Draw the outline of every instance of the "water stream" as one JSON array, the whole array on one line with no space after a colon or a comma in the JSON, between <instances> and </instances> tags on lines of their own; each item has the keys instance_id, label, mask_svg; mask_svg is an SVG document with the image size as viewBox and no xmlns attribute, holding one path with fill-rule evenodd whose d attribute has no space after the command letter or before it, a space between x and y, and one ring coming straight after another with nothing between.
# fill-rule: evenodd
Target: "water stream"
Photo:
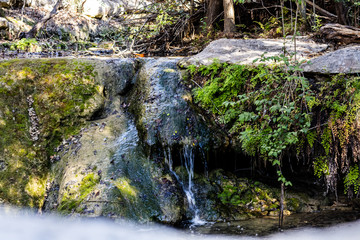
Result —
<instances>
[{"instance_id":1,"label":"water stream","mask_svg":"<svg viewBox=\"0 0 360 240\"><path fill-rule=\"evenodd\" d=\"M189 144L185 144L182 153L182 164L185 168L187 172L187 178L179 177L177 173L173 169L173 164L170 147L165 153L166 158L165 161L167 164L171 173L173 174L180 183L181 187L182 187L187 199L189 205L189 209L193 215L191 222L192 225L194 226L206 224L207 222L201 219L198 207L196 205L196 201L195 196L193 190L194 168L194 162L195 158L194 153L194 147Z\"/></svg>"},{"instance_id":2,"label":"water stream","mask_svg":"<svg viewBox=\"0 0 360 240\"><path fill-rule=\"evenodd\" d=\"M191 219L192 225L202 225L206 223L207 222L201 219L199 214L199 210L196 205L196 202L193 190L194 168L194 162L195 158L194 153L194 147L189 144L188 144L184 146L182 155L183 157L183 163L187 171L188 179L187 183L187 187L185 188L184 189L189 204L189 208L193 213L194 215L192 221Z\"/></svg>"}]
</instances>

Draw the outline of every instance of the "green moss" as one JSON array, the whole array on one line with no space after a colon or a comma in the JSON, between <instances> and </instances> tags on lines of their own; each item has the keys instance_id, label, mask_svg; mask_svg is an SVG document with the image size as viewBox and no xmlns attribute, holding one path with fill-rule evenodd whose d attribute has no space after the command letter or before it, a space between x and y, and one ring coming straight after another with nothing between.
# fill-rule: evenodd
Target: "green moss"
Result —
<instances>
[{"instance_id":1,"label":"green moss","mask_svg":"<svg viewBox=\"0 0 360 240\"><path fill-rule=\"evenodd\" d=\"M58 209L61 212L65 213L69 213L73 211L78 211L82 210L79 207L80 205L90 193L94 190L95 186L99 183L100 179L100 177L99 176L94 174L95 173L90 173L84 177L80 183L80 186L77 188L73 188L66 190L63 194L63 196L60 205Z\"/></svg>"},{"instance_id":2,"label":"green moss","mask_svg":"<svg viewBox=\"0 0 360 240\"><path fill-rule=\"evenodd\" d=\"M298 211L300 210L300 200L297 198L294 197L286 199L286 205L288 210L297 212Z\"/></svg>"},{"instance_id":3,"label":"green moss","mask_svg":"<svg viewBox=\"0 0 360 240\"><path fill-rule=\"evenodd\" d=\"M113 182L114 184L120 192L122 196L128 200L134 201L136 198L138 194L138 190L133 186L129 184L130 180L126 178L118 178Z\"/></svg>"},{"instance_id":4,"label":"green moss","mask_svg":"<svg viewBox=\"0 0 360 240\"><path fill-rule=\"evenodd\" d=\"M92 64L88 62L62 59L48 59L38 60L13 60L0 62L0 156L5 162L7 167L0 174L0 198L11 204L30 206L40 206L43 197L33 193L27 186L32 186L34 179L43 179L49 169L49 157L55 154L54 150L64 138L77 134L86 121L101 103L98 101L104 99L96 89L102 88L96 82L96 73ZM38 141L31 137L29 130L34 123L30 123L29 112L30 107L34 109L38 122L35 124L39 133ZM30 106L26 99L31 96L34 101Z\"/></svg>"},{"instance_id":5,"label":"green moss","mask_svg":"<svg viewBox=\"0 0 360 240\"><path fill-rule=\"evenodd\" d=\"M40 52L41 50L41 48L39 44L36 40L36 39L33 38L31 39L24 38L11 44L10 49L11 50L20 50L28 52Z\"/></svg>"},{"instance_id":6,"label":"green moss","mask_svg":"<svg viewBox=\"0 0 360 240\"><path fill-rule=\"evenodd\" d=\"M45 193L45 186L47 178L47 176L45 175L41 177L37 176L30 176L29 180L25 188L26 193L31 197L30 200L30 204L29 202L30 207L37 207L41 208L41 207L43 203L43 197ZM39 204L37 206L33 205L35 204Z\"/></svg>"},{"instance_id":7,"label":"green moss","mask_svg":"<svg viewBox=\"0 0 360 240\"><path fill-rule=\"evenodd\" d=\"M276 194L275 190L259 182L254 182L243 179L238 182L228 181L222 186L222 192L218 196L222 204L226 205L232 209L237 208L238 212L244 213L248 212L250 215L256 215L260 212L264 212L280 208L279 207L279 201L274 197Z\"/></svg>"}]
</instances>

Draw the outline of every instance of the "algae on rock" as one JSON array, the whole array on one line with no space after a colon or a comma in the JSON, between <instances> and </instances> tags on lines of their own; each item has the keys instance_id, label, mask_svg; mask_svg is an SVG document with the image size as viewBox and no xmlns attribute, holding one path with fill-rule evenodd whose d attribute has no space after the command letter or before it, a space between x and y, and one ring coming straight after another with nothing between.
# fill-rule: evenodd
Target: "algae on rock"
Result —
<instances>
[{"instance_id":1,"label":"algae on rock","mask_svg":"<svg viewBox=\"0 0 360 240\"><path fill-rule=\"evenodd\" d=\"M43 186L48 173L50 158L54 158L54 149L63 139L79 132L80 128L91 115L102 107L104 99L102 95L100 84L97 80L93 64L87 61L59 59L46 59L44 60L13 60L0 62L0 159L5 167L1 170L0 179L0 198L9 203L17 205L41 207L44 195ZM43 187L34 187L39 184Z\"/></svg>"}]
</instances>

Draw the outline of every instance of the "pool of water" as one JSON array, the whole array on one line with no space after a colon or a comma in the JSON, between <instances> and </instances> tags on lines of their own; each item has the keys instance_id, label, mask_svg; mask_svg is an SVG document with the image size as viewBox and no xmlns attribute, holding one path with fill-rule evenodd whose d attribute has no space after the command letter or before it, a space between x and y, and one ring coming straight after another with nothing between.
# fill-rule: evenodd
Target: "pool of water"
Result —
<instances>
[{"instance_id":1,"label":"pool of water","mask_svg":"<svg viewBox=\"0 0 360 240\"><path fill-rule=\"evenodd\" d=\"M193 227L189 230L179 230L154 224L143 225L124 221L111 221L104 219L93 219L71 218L62 217L51 215L37 215L33 213L20 210L15 211L11 209L0 209L0 239L9 240L69 240L73 239L80 240L182 240L192 239L207 240L217 239L221 240L230 239L320 239L328 240L335 239L359 239L360 233L360 221L352 221L358 218L358 212L351 211L347 212L339 213L304 214L296 216L290 216L285 219L285 229L282 233L277 231L277 218L264 218L233 222L209 224L200 227ZM340 221L351 221L339 224L327 227ZM334 218L338 218L337 222Z\"/></svg>"},{"instance_id":2,"label":"pool of water","mask_svg":"<svg viewBox=\"0 0 360 240\"><path fill-rule=\"evenodd\" d=\"M299 213L284 217L284 224L282 229L279 229L279 221L278 217L269 217L255 218L247 220L216 223L211 223L200 226L192 226L189 231L193 233L206 234L226 235L247 236L264 236L279 232L281 232L296 228L302 228L306 227L317 228L322 228L348 222L353 222L360 218L360 211L333 211L329 210L315 213Z\"/></svg>"}]
</instances>

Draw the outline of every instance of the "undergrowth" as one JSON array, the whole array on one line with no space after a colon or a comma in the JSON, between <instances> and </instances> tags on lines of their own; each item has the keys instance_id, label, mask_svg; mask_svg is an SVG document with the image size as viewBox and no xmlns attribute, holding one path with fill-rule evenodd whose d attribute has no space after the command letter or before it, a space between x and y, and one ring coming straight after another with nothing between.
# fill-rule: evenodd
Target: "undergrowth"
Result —
<instances>
[{"instance_id":1,"label":"undergrowth","mask_svg":"<svg viewBox=\"0 0 360 240\"><path fill-rule=\"evenodd\" d=\"M310 84L308 79L303 76L300 63L293 64L290 57L282 55L268 58L263 56L260 61L272 60L281 64L251 66L221 63L214 61L211 65L197 67L193 65L188 68L192 80L199 86L193 89L195 102L212 114L220 126L227 130L230 135L241 144L243 151L249 155L263 162L265 166L268 161L276 167L279 181L287 185L292 185L284 176L291 173L283 173L281 167L284 156L292 157L293 161L297 161L302 158L306 164L310 158L313 166L315 175L325 180L327 189L337 193L337 183L341 178L344 183L345 191L351 197L353 192L357 193L359 188L358 178L354 169L358 169L358 161L360 142L357 120L360 103L360 89L359 76L343 75L328 76L321 80Z\"/></svg>"}]
</instances>

